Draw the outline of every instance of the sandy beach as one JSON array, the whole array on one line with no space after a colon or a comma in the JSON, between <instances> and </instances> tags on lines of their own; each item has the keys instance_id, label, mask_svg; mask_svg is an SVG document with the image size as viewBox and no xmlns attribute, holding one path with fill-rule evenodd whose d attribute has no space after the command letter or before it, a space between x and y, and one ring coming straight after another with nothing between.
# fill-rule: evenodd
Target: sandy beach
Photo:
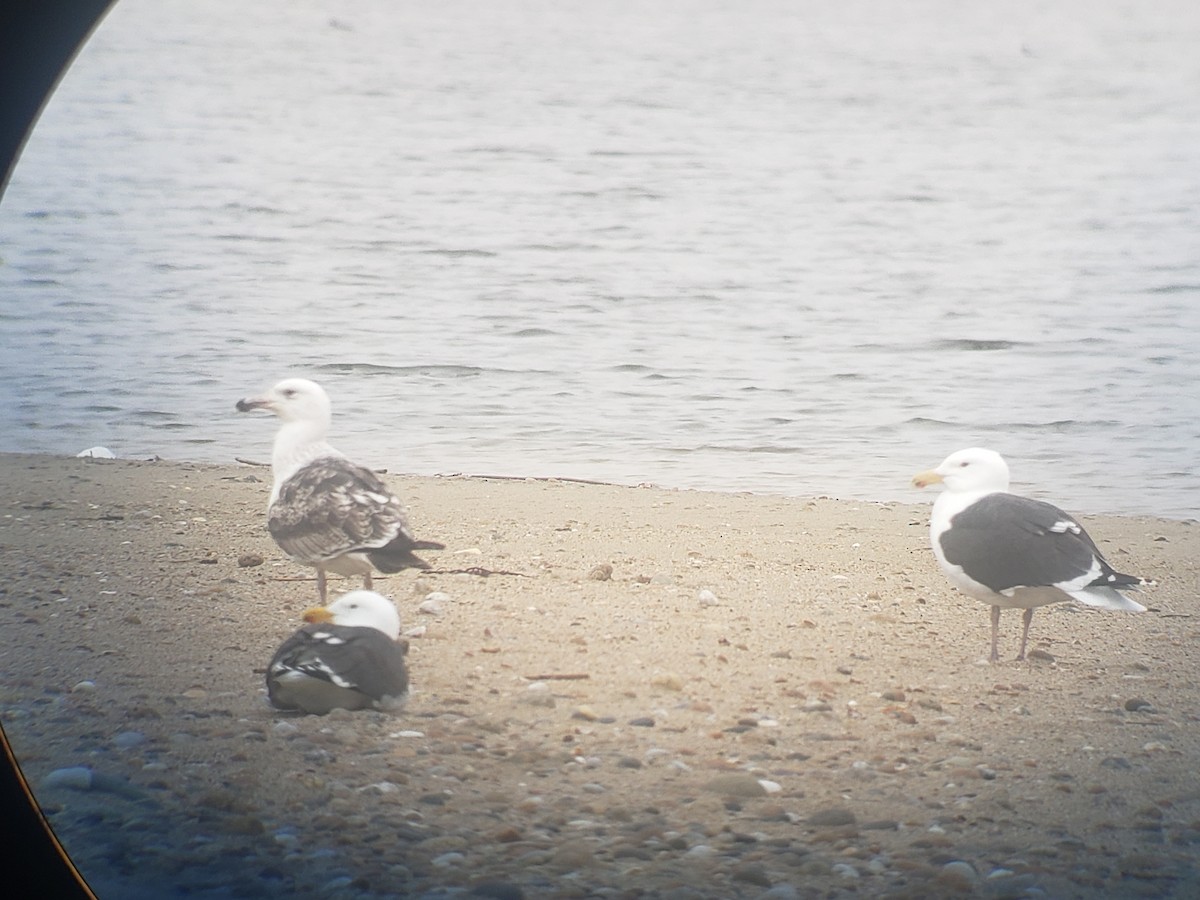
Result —
<instances>
[{"instance_id":1,"label":"sandy beach","mask_svg":"<svg viewBox=\"0 0 1200 900\"><path fill-rule=\"evenodd\" d=\"M988 664L988 607L951 589L927 546L931 494L914 491L912 506L536 480L383 476L408 506L414 532L448 547L426 556L436 569L377 578L376 588L396 601L409 636L412 697L403 713L337 712L325 717L284 715L267 705L262 670L317 597L312 573L285 558L264 528L270 472L262 467L2 455L0 713L6 733L56 832L100 897L666 897L1194 897L1200 890L1200 701L1196 617L1200 587L1200 530L1194 522L1077 515L1116 567L1159 582L1138 597L1150 610L1133 616L1058 604L1034 615L1028 661L1015 662L1021 615L1003 614L999 664ZM912 462L914 471L939 462L942 452ZM359 585L334 578L335 593Z\"/></svg>"}]
</instances>

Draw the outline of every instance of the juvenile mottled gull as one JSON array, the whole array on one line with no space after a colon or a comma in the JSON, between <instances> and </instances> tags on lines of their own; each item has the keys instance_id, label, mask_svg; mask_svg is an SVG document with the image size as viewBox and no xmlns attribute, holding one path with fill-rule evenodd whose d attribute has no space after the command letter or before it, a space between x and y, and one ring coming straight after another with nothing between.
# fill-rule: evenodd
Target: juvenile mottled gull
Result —
<instances>
[{"instance_id":1,"label":"juvenile mottled gull","mask_svg":"<svg viewBox=\"0 0 1200 900\"><path fill-rule=\"evenodd\" d=\"M1035 607L1071 600L1102 609L1141 612L1146 608L1120 593L1149 583L1136 576L1115 572L1078 521L1053 505L1009 493L1009 468L1000 455L988 449L972 448L953 453L936 468L914 476L913 485L922 488L939 482L946 488L933 505L930 530L933 552L951 582L966 594L991 605L991 660L996 662L1000 612L1002 608L1024 608L1023 629L1018 660L1024 659L1030 625Z\"/></svg>"},{"instance_id":2,"label":"juvenile mottled gull","mask_svg":"<svg viewBox=\"0 0 1200 900\"><path fill-rule=\"evenodd\" d=\"M269 410L283 420L274 442L272 461L273 485L268 506L268 530L279 546L295 561L315 567L321 604L326 603L326 572L349 576L363 575L365 589L372 588L372 568L390 574L409 567L427 569L430 565L412 552L419 549L442 550L444 544L416 540L410 531L402 504L372 471L354 463L326 442L331 420L331 406L327 394L318 384L305 379L286 379L262 395L237 401L238 411Z\"/></svg>"},{"instance_id":3,"label":"juvenile mottled gull","mask_svg":"<svg viewBox=\"0 0 1200 900\"><path fill-rule=\"evenodd\" d=\"M335 708L354 710L368 707L392 711L402 707L408 693L408 676L405 664L408 643L399 639L400 618L392 602L374 591L350 591L326 607L307 611L304 616L306 623L280 646L270 662L266 677L269 700L276 708L323 715Z\"/></svg>"}]
</instances>

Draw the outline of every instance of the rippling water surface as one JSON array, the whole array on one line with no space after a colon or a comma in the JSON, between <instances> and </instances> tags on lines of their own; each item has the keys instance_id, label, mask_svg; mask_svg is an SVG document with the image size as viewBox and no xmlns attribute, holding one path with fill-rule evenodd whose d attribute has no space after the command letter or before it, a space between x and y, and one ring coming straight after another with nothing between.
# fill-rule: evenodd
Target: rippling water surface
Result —
<instances>
[{"instance_id":1,"label":"rippling water surface","mask_svg":"<svg viewBox=\"0 0 1200 900\"><path fill-rule=\"evenodd\" d=\"M34 131L0 209L0 417L0 450L70 452L101 443L119 454L219 461L267 457L274 423L233 412L234 401L290 373L321 380L335 400L336 443L363 461L398 472L551 475L702 488L913 501L907 477L964 445L990 445L1010 458L1017 487L1080 510L1200 516L1200 4L1089 3L1067 0L1002 4L673 0L638 2L355 3L121 0L76 60Z\"/></svg>"}]
</instances>

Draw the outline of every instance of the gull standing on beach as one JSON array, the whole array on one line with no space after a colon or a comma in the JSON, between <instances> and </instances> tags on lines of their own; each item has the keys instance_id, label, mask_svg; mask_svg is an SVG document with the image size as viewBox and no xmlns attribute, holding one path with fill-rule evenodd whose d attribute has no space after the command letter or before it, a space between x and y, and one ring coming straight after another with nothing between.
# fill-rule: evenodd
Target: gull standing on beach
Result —
<instances>
[{"instance_id":1,"label":"gull standing on beach","mask_svg":"<svg viewBox=\"0 0 1200 900\"><path fill-rule=\"evenodd\" d=\"M362 575L365 588L372 588L372 570L391 574L410 567L428 570L429 564L414 554L413 550L442 550L442 543L416 540L410 530L402 504L372 471L351 461L325 441L331 424L331 404L325 391L315 381L293 378L281 381L261 396L239 400L235 407L242 412L265 408L283 421L274 441L272 460L273 485L268 506L268 530L284 552L297 562L316 568L319 599L323 606L327 597L326 572L352 577Z\"/></svg>"},{"instance_id":2,"label":"gull standing on beach","mask_svg":"<svg viewBox=\"0 0 1200 900\"><path fill-rule=\"evenodd\" d=\"M930 527L932 550L951 583L970 596L991 605L991 661L996 661L1001 608L1024 608L1023 629L1018 660L1024 659L1030 625L1035 607L1071 600L1102 609L1141 612L1146 608L1120 593L1153 583L1114 570L1078 521L1049 503L1009 494L1009 467L997 452L973 447L951 454L937 468L914 475L913 484L920 488L939 483L946 487L933 506Z\"/></svg>"},{"instance_id":3,"label":"gull standing on beach","mask_svg":"<svg viewBox=\"0 0 1200 900\"><path fill-rule=\"evenodd\" d=\"M266 681L270 703L280 709L323 715L336 708L353 710L371 708L392 711L402 708L408 694L408 677L405 661L408 643L399 639L400 618L392 601L373 591L351 591L325 607L308 610L303 617L307 623L280 645L267 668Z\"/></svg>"}]
</instances>

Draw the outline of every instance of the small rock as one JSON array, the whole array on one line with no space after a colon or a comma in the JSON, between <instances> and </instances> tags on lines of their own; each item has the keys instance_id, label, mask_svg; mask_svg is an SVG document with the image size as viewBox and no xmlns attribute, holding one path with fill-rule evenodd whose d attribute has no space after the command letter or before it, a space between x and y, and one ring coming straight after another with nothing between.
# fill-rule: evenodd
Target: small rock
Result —
<instances>
[{"instance_id":1,"label":"small rock","mask_svg":"<svg viewBox=\"0 0 1200 900\"><path fill-rule=\"evenodd\" d=\"M776 885L758 896L757 900L798 900L799 896L799 892L793 885L784 883Z\"/></svg>"},{"instance_id":2,"label":"small rock","mask_svg":"<svg viewBox=\"0 0 1200 900\"><path fill-rule=\"evenodd\" d=\"M771 881L765 867L761 863L751 862L740 864L734 868L731 875L734 880L763 887L771 887Z\"/></svg>"},{"instance_id":3,"label":"small rock","mask_svg":"<svg viewBox=\"0 0 1200 900\"><path fill-rule=\"evenodd\" d=\"M446 605L450 598L445 592L436 591L428 594L418 607L418 612L424 614L436 616L442 615Z\"/></svg>"},{"instance_id":4,"label":"small rock","mask_svg":"<svg viewBox=\"0 0 1200 900\"><path fill-rule=\"evenodd\" d=\"M1153 705L1147 700L1140 698L1133 698L1126 701L1124 705L1124 710L1132 712L1136 712L1153 709Z\"/></svg>"},{"instance_id":5,"label":"small rock","mask_svg":"<svg viewBox=\"0 0 1200 900\"><path fill-rule=\"evenodd\" d=\"M556 705L555 700L547 685L543 682L535 682L530 684L524 693L520 696L520 702L534 706L548 707L552 708Z\"/></svg>"},{"instance_id":6,"label":"small rock","mask_svg":"<svg viewBox=\"0 0 1200 900\"><path fill-rule=\"evenodd\" d=\"M613 567L608 564L599 564L590 570L587 576L588 580L607 581L611 580L613 571Z\"/></svg>"},{"instance_id":7,"label":"small rock","mask_svg":"<svg viewBox=\"0 0 1200 900\"><path fill-rule=\"evenodd\" d=\"M560 845L554 853L551 859L551 866L557 871L562 873L579 870L592 864L594 860L594 853L592 848L587 844L580 841L571 841Z\"/></svg>"},{"instance_id":8,"label":"small rock","mask_svg":"<svg viewBox=\"0 0 1200 900\"><path fill-rule=\"evenodd\" d=\"M673 672L664 672L656 674L652 677L650 682L652 686L674 691L681 691L684 686L683 679L677 674Z\"/></svg>"},{"instance_id":9,"label":"small rock","mask_svg":"<svg viewBox=\"0 0 1200 900\"><path fill-rule=\"evenodd\" d=\"M256 553L247 553L239 556L237 560L237 566L241 568L247 568L261 566L264 562L264 557Z\"/></svg>"},{"instance_id":10,"label":"small rock","mask_svg":"<svg viewBox=\"0 0 1200 900\"><path fill-rule=\"evenodd\" d=\"M68 788L76 790L91 790L93 783L93 774L91 769L84 767L68 767L54 770L47 774L42 782L44 788Z\"/></svg>"},{"instance_id":11,"label":"small rock","mask_svg":"<svg viewBox=\"0 0 1200 900\"><path fill-rule=\"evenodd\" d=\"M656 723L653 717L637 717L629 721L629 725L636 727L654 727Z\"/></svg>"},{"instance_id":12,"label":"small rock","mask_svg":"<svg viewBox=\"0 0 1200 900\"><path fill-rule=\"evenodd\" d=\"M701 589L697 595L697 600L701 606L714 606L719 605L718 599L712 591L707 589Z\"/></svg>"},{"instance_id":13,"label":"small rock","mask_svg":"<svg viewBox=\"0 0 1200 900\"><path fill-rule=\"evenodd\" d=\"M145 742L146 738L146 734L136 731L125 731L116 735L113 739L113 743L118 749L127 750L134 748Z\"/></svg>"},{"instance_id":14,"label":"small rock","mask_svg":"<svg viewBox=\"0 0 1200 900\"><path fill-rule=\"evenodd\" d=\"M936 879L937 884L948 889L966 894L973 893L979 882L979 876L972 865L964 861L954 860L943 865Z\"/></svg>"},{"instance_id":15,"label":"small rock","mask_svg":"<svg viewBox=\"0 0 1200 900\"><path fill-rule=\"evenodd\" d=\"M525 896L521 887L513 883L498 881L487 881L475 884L471 888L471 894L475 896L489 898L489 900L524 900Z\"/></svg>"},{"instance_id":16,"label":"small rock","mask_svg":"<svg viewBox=\"0 0 1200 900\"><path fill-rule=\"evenodd\" d=\"M750 798L766 796L768 792L757 778L750 774L731 773L715 776L704 786L708 791L734 797Z\"/></svg>"},{"instance_id":17,"label":"small rock","mask_svg":"<svg viewBox=\"0 0 1200 900\"><path fill-rule=\"evenodd\" d=\"M856 824L856 815L846 807L832 807L814 813L807 818L807 824L818 827L838 827Z\"/></svg>"}]
</instances>

